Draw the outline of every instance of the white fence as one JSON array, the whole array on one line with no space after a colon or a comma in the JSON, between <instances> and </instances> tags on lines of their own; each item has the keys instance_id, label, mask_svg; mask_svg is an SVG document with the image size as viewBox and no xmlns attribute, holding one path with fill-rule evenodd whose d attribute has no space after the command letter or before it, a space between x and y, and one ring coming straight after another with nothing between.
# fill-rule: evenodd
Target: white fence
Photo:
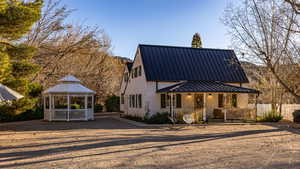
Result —
<instances>
[{"instance_id":1,"label":"white fence","mask_svg":"<svg viewBox=\"0 0 300 169\"><path fill-rule=\"evenodd\" d=\"M282 104L282 115L284 119L293 120L293 116L292 113L296 110L300 110L300 104ZM263 114L268 112L272 110L271 104L258 104L257 107L257 116L263 116ZM253 108L256 106L253 104L249 104L249 107ZM277 111L279 111L278 109Z\"/></svg>"}]
</instances>

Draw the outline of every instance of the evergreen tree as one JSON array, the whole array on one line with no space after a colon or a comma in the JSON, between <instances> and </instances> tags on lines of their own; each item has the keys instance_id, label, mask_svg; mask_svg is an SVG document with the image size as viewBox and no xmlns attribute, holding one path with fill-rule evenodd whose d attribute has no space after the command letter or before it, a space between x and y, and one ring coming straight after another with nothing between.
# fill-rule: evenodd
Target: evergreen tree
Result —
<instances>
[{"instance_id":1,"label":"evergreen tree","mask_svg":"<svg viewBox=\"0 0 300 169\"><path fill-rule=\"evenodd\" d=\"M19 100L14 101L10 107L9 113L14 114L18 114L30 109L36 104L37 99L30 95L32 93L31 90L35 90L36 84L31 83L28 79L38 71L38 66L31 62L35 49L33 47L20 43L20 39L27 33L31 30L32 25L40 18L41 11L43 0L27 1L29 2L18 0L0 0L0 68L0 82L17 91L25 96L25 97Z\"/></svg>"},{"instance_id":2,"label":"evergreen tree","mask_svg":"<svg viewBox=\"0 0 300 169\"><path fill-rule=\"evenodd\" d=\"M192 48L202 48L202 41L199 33L195 33L193 36L192 44Z\"/></svg>"}]
</instances>

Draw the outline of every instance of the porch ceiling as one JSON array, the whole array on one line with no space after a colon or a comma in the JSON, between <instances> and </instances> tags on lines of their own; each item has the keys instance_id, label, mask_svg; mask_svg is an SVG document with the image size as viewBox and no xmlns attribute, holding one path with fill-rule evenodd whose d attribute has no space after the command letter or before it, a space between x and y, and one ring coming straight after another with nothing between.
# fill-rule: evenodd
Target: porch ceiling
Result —
<instances>
[{"instance_id":1,"label":"porch ceiling","mask_svg":"<svg viewBox=\"0 0 300 169\"><path fill-rule=\"evenodd\" d=\"M261 93L257 90L249 88L242 87L226 84L221 82L209 81L186 81L188 82L184 82L180 83L164 88L158 90L157 93L176 92L180 93L181 92L211 92L232 93L254 93L258 94Z\"/></svg>"}]
</instances>

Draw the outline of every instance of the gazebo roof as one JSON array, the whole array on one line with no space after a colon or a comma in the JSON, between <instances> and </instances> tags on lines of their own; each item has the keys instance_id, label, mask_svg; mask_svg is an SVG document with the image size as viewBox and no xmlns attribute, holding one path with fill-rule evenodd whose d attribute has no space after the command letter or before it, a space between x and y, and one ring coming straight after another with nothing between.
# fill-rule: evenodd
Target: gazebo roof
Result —
<instances>
[{"instance_id":1,"label":"gazebo roof","mask_svg":"<svg viewBox=\"0 0 300 169\"><path fill-rule=\"evenodd\" d=\"M68 75L58 80L60 82L76 82L80 83L81 81L75 77L71 75Z\"/></svg>"},{"instance_id":2,"label":"gazebo roof","mask_svg":"<svg viewBox=\"0 0 300 169\"><path fill-rule=\"evenodd\" d=\"M68 75L63 78L57 81L61 82L63 83L54 86L50 88L49 88L43 92L44 94L51 93L72 93L89 94L95 94L95 91L89 89L81 84L80 83L81 81L75 77L70 75Z\"/></svg>"}]
</instances>

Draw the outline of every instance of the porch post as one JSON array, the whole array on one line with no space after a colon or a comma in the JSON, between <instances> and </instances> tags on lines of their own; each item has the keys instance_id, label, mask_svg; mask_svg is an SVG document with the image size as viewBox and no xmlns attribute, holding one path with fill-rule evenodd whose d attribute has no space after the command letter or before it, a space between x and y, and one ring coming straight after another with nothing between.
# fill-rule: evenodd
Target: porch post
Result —
<instances>
[{"instance_id":1,"label":"porch post","mask_svg":"<svg viewBox=\"0 0 300 169\"><path fill-rule=\"evenodd\" d=\"M174 119L174 113L173 100L173 93L170 93L170 98L171 104L170 102L171 111L171 115L173 121Z\"/></svg>"},{"instance_id":2,"label":"porch post","mask_svg":"<svg viewBox=\"0 0 300 169\"><path fill-rule=\"evenodd\" d=\"M207 99L206 94L205 92L204 94L203 98L204 96L203 103L203 121L207 121L206 112L206 97Z\"/></svg>"},{"instance_id":3,"label":"porch post","mask_svg":"<svg viewBox=\"0 0 300 169\"><path fill-rule=\"evenodd\" d=\"M224 114L224 122L228 121L227 120L227 102L226 97L227 99L227 95L225 92L224 97L224 109L225 107Z\"/></svg>"}]
</instances>

